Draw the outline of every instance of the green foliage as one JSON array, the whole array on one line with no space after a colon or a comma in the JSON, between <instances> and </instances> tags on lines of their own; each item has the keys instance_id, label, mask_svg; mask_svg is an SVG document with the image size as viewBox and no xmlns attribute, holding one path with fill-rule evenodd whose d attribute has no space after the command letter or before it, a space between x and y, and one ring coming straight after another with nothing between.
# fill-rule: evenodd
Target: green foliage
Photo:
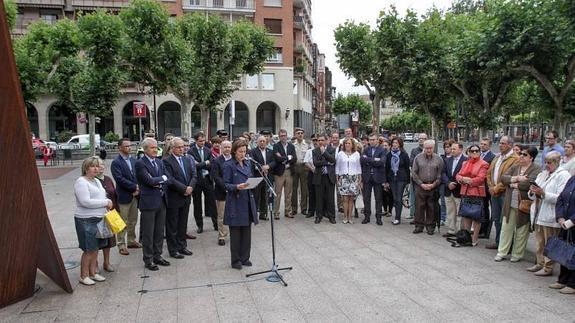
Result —
<instances>
[{"instance_id":1,"label":"green foliage","mask_svg":"<svg viewBox=\"0 0 575 323\"><path fill-rule=\"evenodd\" d=\"M410 131L421 132L428 132L431 128L431 119L427 115L419 113L415 111L407 111L395 115L382 121L381 126L385 129L400 132Z\"/></svg>"},{"instance_id":2,"label":"green foliage","mask_svg":"<svg viewBox=\"0 0 575 323\"><path fill-rule=\"evenodd\" d=\"M112 131L110 131L105 134L104 139L106 141L114 144L118 142L120 140L120 136Z\"/></svg>"},{"instance_id":3,"label":"green foliage","mask_svg":"<svg viewBox=\"0 0 575 323\"><path fill-rule=\"evenodd\" d=\"M58 132L56 135L56 141L59 143L64 143L71 139L76 134L69 130L65 130L65 131Z\"/></svg>"},{"instance_id":4,"label":"green foliage","mask_svg":"<svg viewBox=\"0 0 575 323\"><path fill-rule=\"evenodd\" d=\"M360 123L367 124L371 120L372 110L372 105L361 98L361 96L357 94L349 94L346 96L341 95L343 94L338 94L337 98L333 101L332 110L334 114L348 114L352 112L357 110L359 113Z\"/></svg>"},{"instance_id":5,"label":"green foliage","mask_svg":"<svg viewBox=\"0 0 575 323\"><path fill-rule=\"evenodd\" d=\"M11 29L15 27L16 22L17 12L17 7L16 3L12 0L3 0L4 2L4 7L9 28Z\"/></svg>"}]
</instances>

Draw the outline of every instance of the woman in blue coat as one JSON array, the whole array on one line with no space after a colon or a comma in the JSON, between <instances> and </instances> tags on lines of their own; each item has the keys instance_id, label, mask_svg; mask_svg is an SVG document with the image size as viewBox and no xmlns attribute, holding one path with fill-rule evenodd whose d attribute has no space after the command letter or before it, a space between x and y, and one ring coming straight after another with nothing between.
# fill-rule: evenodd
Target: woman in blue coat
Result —
<instances>
[{"instance_id":1,"label":"woman in blue coat","mask_svg":"<svg viewBox=\"0 0 575 323\"><path fill-rule=\"evenodd\" d=\"M242 269L242 266L251 266L250 258L251 244L251 223L257 224L258 220L256 213L255 201L252 191L246 189L248 185L247 182L248 178L252 177L252 169L249 161L245 160L247 149L247 144L243 139L239 139L233 142L231 152L233 158L225 162L223 172L223 177L227 193L225 206L224 219L224 224L229 225L230 235L231 267L237 269Z\"/></svg>"},{"instance_id":2,"label":"woman in blue coat","mask_svg":"<svg viewBox=\"0 0 575 323\"><path fill-rule=\"evenodd\" d=\"M556 220L561 226L561 230L560 237L565 240L570 239L570 243L575 243L575 193L575 176L572 176L565 186L564 189L557 199L555 210ZM575 294L575 270L569 270L567 267L561 266L557 282L550 285L549 288L558 289L561 294Z\"/></svg>"}]
</instances>

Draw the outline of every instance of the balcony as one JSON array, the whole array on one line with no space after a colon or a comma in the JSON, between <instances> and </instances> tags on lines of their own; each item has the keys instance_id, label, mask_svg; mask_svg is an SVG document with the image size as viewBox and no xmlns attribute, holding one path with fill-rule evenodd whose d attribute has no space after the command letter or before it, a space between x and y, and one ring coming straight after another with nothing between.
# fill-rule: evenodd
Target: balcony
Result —
<instances>
[{"instance_id":1,"label":"balcony","mask_svg":"<svg viewBox=\"0 0 575 323\"><path fill-rule=\"evenodd\" d=\"M187 11L213 11L234 12L255 13L255 0L183 0L183 9Z\"/></svg>"},{"instance_id":2,"label":"balcony","mask_svg":"<svg viewBox=\"0 0 575 323\"><path fill-rule=\"evenodd\" d=\"M15 1L18 7L29 7L50 8L60 8L64 7L65 3L65 0L17 0Z\"/></svg>"},{"instance_id":3,"label":"balcony","mask_svg":"<svg viewBox=\"0 0 575 323\"><path fill-rule=\"evenodd\" d=\"M118 9L129 6L129 0L72 0L71 3L73 7L78 8L105 8L114 9L116 8Z\"/></svg>"},{"instance_id":4,"label":"balcony","mask_svg":"<svg viewBox=\"0 0 575 323\"><path fill-rule=\"evenodd\" d=\"M305 24L303 16L296 15L293 19L294 23L294 28L299 29L297 30L301 30L304 28Z\"/></svg>"}]
</instances>

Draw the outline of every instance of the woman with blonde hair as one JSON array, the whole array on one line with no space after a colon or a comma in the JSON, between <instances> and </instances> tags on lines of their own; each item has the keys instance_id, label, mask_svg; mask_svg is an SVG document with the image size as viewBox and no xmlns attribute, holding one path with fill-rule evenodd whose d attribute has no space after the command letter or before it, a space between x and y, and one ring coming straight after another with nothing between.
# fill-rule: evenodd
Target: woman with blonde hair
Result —
<instances>
[{"instance_id":1,"label":"woman with blonde hair","mask_svg":"<svg viewBox=\"0 0 575 323\"><path fill-rule=\"evenodd\" d=\"M344 213L343 220L344 224L348 223L352 224L352 215L354 211L354 202L356 198L360 193L361 181L361 173L360 154L357 150L356 142L351 138L346 138L343 140L342 149L337 154L336 159L335 172L336 170L338 192L342 196L343 202L343 209Z\"/></svg>"}]
</instances>

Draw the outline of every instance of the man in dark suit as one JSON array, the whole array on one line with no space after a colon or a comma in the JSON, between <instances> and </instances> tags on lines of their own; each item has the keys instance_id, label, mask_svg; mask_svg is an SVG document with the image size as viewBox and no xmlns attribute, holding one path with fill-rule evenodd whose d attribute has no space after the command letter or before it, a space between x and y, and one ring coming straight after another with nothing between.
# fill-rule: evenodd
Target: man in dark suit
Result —
<instances>
[{"instance_id":1,"label":"man in dark suit","mask_svg":"<svg viewBox=\"0 0 575 323\"><path fill-rule=\"evenodd\" d=\"M280 141L273 146L273 153L276 164L273 172L274 176L275 191L277 200L275 201L274 210L274 219L280 220L279 219L282 191L285 191L284 216L289 218L293 218L291 206L292 196L292 188L293 184L291 172L291 168L297 162L297 157L294 145L287 141L287 131L284 129L280 129L278 134Z\"/></svg>"},{"instance_id":2,"label":"man in dark suit","mask_svg":"<svg viewBox=\"0 0 575 323\"><path fill-rule=\"evenodd\" d=\"M187 247L186 234L191 197L197 178L194 162L191 158L185 158L184 153L184 141L178 137L173 137L170 142L171 154L163 160L168 178L169 178L167 194L166 229L166 239L170 256L177 259L183 259L184 255L191 256L192 252Z\"/></svg>"},{"instance_id":3,"label":"man in dark suit","mask_svg":"<svg viewBox=\"0 0 575 323\"><path fill-rule=\"evenodd\" d=\"M261 170L268 179L272 176L269 176L271 170L275 168L276 164L272 149L267 148L267 138L261 134L257 140L257 146L249 152L250 157L257 161L261 166ZM268 220L268 200L269 196L268 187L265 181L262 181L253 191L259 214L259 219L264 220ZM254 177L261 177L259 170L259 166L252 162L252 172Z\"/></svg>"},{"instance_id":4,"label":"man in dark suit","mask_svg":"<svg viewBox=\"0 0 575 323\"><path fill-rule=\"evenodd\" d=\"M454 143L451 148L452 152L451 156L446 159L444 169L442 176L442 181L445 186L445 198L447 217L448 232L443 237L447 237L453 236L460 228L460 219L457 215L461 201L460 189L461 185L456 181L456 176L461 169L462 165L468 158L463 155L463 145L460 143Z\"/></svg>"},{"instance_id":5,"label":"man in dark suit","mask_svg":"<svg viewBox=\"0 0 575 323\"><path fill-rule=\"evenodd\" d=\"M484 201L483 206L483 215L482 224L479 235L479 238L489 239L491 228L490 205L491 196L488 187L486 179L485 184L486 197L482 200ZM490 150L492 143L491 139L485 136L480 142L480 152L481 150L480 158L490 164L493 160L495 158L495 154Z\"/></svg>"},{"instance_id":6,"label":"man in dark suit","mask_svg":"<svg viewBox=\"0 0 575 323\"><path fill-rule=\"evenodd\" d=\"M375 197L376 219L378 225L382 225L383 186L382 185L385 181L385 151L379 144L378 138L376 134L372 134L369 138L369 146L364 148L360 161L362 170L363 186L364 210L364 218L362 223L366 224L370 222L371 212L371 201L372 189Z\"/></svg>"},{"instance_id":7,"label":"man in dark suit","mask_svg":"<svg viewBox=\"0 0 575 323\"><path fill-rule=\"evenodd\" d=\"M205 216L211 218L215 230L217 230L217 224L216 205L213 190L213 181L210 173L212 164L212 157L210 149L205 146L206 142L205 136L203 133L199 133L194 136L195 141L195 145L189 150L188 154L194 158L197 172L197 182L192 194L194 207L193 208L193 212L197 227L197 233L203 233L202 202L202 193L204 196L204 206Z\"/></svg>"},{"instance_id":8,"label":"man in dark suit","mask_svg":"<svg viewBox=\"0 0 575 323\"><path fill-rule=\"evenodd\" d=\"M317 137L318 141L318 147L314 149L312 153L313 163L315 167L313 182L315 186L316 200L316 217L315 222L316 224L321 222L322 217L327 217L332 224L336 224L335 217L335 208L334 193L336 181L335 168L335 149L328 144L325 135L320 135Z\"/></svg>"},{"instance_id":9,"label":"man in dark suit","mask_svg":"<svg viewBox=\"0 0 575 323\"><path fill-rule=\"evenodd\" d=\"M214 194L216 202L217 212L218 239L218 243L221 247L225 245L225 239L228 235L228 228L223 224L224 218L226 197L227 193L223 177L224 163L232 158L231 152L232 142L225 140L221 143L220 148L221 153L214 161L212 167L212 176L215 184L214 189Z\"/></svg>"},{"instance_id":10,"label":"man in dark suit","mask_svg":"<svg viewBox=\"0 0 575 323\"><path fill-rule=\"evenodd\" d=\"M138 203L137 199L139 195L139 187L134 172L136 160L130 156L131 152L131 142L125 138L118 142L119 155L111 162L111 169L112 175L116 183L116 190L118 198L119 211L120 215L126 224L126 228L117 234L117 243L120 255L129 255L129 250L125 247L132 248L142 248L141 244L136 241L136 236L135 229L138 219Z\"/></svg>"},{"instance_id":11,"label":"man in dark suit","mask_svg":"<svg viewBox=\"0 0 575 323\"><path fill-rule=\"evenodd\" d=\"M165 174L164 164L161 159L156 158L158 151L157 141L152 138L147 138L142 141L141 145L144 151L144 156L137 161L135 165L135 170L136 176L140 190L140 195L139 208L141 212L141 226L143 249L143 260L147 269L154 271L159 270L157 265L166 266L170 266L169 262L162 258L162 252L165 227L166 203L166 198L165 191L168 178Z\"/></svg>"}]
</instances>

